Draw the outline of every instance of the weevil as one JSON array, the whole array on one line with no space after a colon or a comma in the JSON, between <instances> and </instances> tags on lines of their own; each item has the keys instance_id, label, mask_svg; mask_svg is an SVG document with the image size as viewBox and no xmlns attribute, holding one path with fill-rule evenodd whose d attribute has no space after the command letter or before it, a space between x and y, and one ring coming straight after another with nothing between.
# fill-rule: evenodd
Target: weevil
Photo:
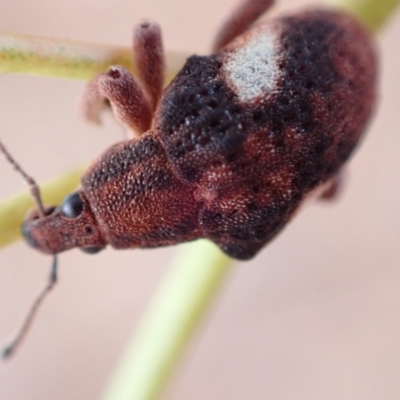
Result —
<instances>
[{"instance_id":1,"label":"weevil","mask_svg":"<svg viewBox=\"0 0 400 400\"><path fill-rule=\"evenodd\" d=\"M135 29L133 51L138 77L134 78L126 68L115 66L93 78L87 85L82 102L82 109L87 119L97 122L104 107L111 106L116 118L133 134L132 138L111 146L92 164L82 177L81 186L57 207L42 207L38 193L39 208L28 213L22 228L25 239L34 248L52 255L76 247L93 254L110 245L116 249L160 247L203 238L210 239L232 258L243 260L253 258L260 249L280 232L306 198L318 188L325 187L324 197L330 196L343 166L355 148L367 125L375 103L377 66L373 42L365 27L352 17L341 12L322 8L307 9L255 22L272 4L273 0L244 0L236 9L218 33L210 56L191 56L172 82L163 90L165 64L160 27L152 21L143 22ZM56 279L56 262L54 262L50 281L45 291L52 287Z\"/></svg>"}]
</instances>

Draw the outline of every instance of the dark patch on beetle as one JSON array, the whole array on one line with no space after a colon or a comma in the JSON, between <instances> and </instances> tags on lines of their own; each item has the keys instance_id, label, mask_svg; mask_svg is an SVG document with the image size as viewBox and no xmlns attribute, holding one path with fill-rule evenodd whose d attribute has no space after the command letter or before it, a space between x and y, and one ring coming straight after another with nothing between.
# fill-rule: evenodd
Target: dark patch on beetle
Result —
<instances>
[{"instance_id":1,"label":"dark patch on beetle","mask_svg":"<svg viewBox=\"0 0 400 400\"><path fill-rule=\"evenodd\" d=\"M99 159L99 166L88 171L82 180L84 188L88 191L102 197L110 193L115 193L115 189L118 188L118 195L114 205L119 208L138 201L140 197L156 196L165 191L170 191L177 183L176 177L168 167L167 159L162 147L156 138L150 136L139 140L123 142L113 146Z\"/></svg>"},{"instance_id":2,"label":"dark patch on beetle","mask_svg":"<svg viewBox=\"0 0 400 400\"><path fill-rule=\"evenodd\" d=\"M143 166L150 159L156 159L162 156L163 150L159 142L149 136L139 141L127 141L115 144L108 149L101 157L96 165L92 166L84 177L85 185L91 185L95 188L101 188L103 184L110 182L114 182L122 176L131 173L134 167Z\"/></svg>"},{"instance_id":3,"label":"dark patch on beetle","mask_svg":"<svg viewBox=\"0 0 400 400\"><path fill-rule=\"evenodd\" d=\"M353 40L345 29L346 24L340 24L337 15L330 15L330 18L317 18L325 15L323 11L308 12L301 16L282 18L282 24L288 26L287 34L282 36L282 47L287 50L281 65L286 75L292 79L284 79L283 93L292 93L294 98L290 101L282 101L282 96L278 96L272 107L273 120L285 121L285 129L292 127L304 135L304 139L291 146L293 162L296 166L297 176L294 182L300 190L306 191L325 180L345 162L358 139L358 135L344 135L339 123L335 121L341 115L348 120L354 117L347 112L353 101L365 101L361 97L356 99L354 93L350 93L351 83L360 77L355 75L342 78L338 66L342 60L335 59L334 55L337 48L342 48L344 42ZM347 139L341 142L342 150L340 154L336 151L338 135ZM317 111L324 105L329 105L323 112L323 118L317 117ZM353 72L359 73L360 69L355 63ZM347 92L347 102L343 98L343 91ZM329 152L334 153L336 157L328 157ZM285 134L285 138L288 143L288 138ZM348 57L348 53L343 56ZM365 83L361 86L366 87Z\"/></svg>"},{"instance_id":4,"label":"dark patch on beetle","mask_svg":"<svg viewBox=\"0 0 400 400\"><path fill-rule=\"evenodd\" d=\"M166 151L179 177L189 183L197 182L205 169L219 156L228 156L237 152L246 135L244 127L246 118L243 108L235 103L235 95L227 86L223 79L219 74L221 63L221 55L213 55L205 57L195 56L190 57L165 94L157 114L160 118L157 130Z\"/></svg>"}]
</instances>

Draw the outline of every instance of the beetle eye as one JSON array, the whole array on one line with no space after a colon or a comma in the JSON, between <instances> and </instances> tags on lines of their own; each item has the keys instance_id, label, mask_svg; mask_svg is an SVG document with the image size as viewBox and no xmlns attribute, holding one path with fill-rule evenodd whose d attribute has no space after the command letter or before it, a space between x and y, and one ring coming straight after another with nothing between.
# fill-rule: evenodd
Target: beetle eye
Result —
<instances>
[{"instance_id":1,"label":"beetle eye","mask_svg":"<svg viewBox=\"0 0 400 400\"><path fill-rule=\"evenodd\" d=\"M76 192L75 192L66 197L63 202L61 206L61 211L62 215L68 218L75 218L79 216L82 212L83 210L83 203L78 193Z\"/></svg>"}]
</instances>

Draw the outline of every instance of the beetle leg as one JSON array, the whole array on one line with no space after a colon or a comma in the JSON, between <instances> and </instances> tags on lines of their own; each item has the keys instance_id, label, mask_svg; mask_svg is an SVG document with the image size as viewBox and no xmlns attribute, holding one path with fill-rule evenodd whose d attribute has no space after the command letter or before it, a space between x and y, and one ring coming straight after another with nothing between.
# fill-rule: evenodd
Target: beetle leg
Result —
<instances>
[{"instance_id":1,"label":"beetle leg","mask_svg":"<svg viewBox=\"0 0 400 400\"><path fill-rule=\"evenodd\" d=\"M265 12L272 6L274 0L242 0L236 7L225 22L224 22L216 36L212 49L214 53L218 51L224 46L230 42L245 31Z\"/></svg>"},{"instance_id":2,"label":"beetle leg","mask_svg":"<svg viewBox=\"0 0 400 400\"><path fill-rule=\"evenodd\" d=\"M98 87L98 75L97 75L87 83L83 92L79 100L78 106L79 110L78 110L86 120L94 124L100 124L101 121L100 116L102 111L106 108L109 103L106 98L100 91Z\"/></svg>"},{"instance_id":3,"label":"beetle leg","mask_svg":"<svg viewBox=\"0 0 400 400\"><path fill-rule=\"evenodd\" d=\"M322 200L332 200L337 198L341 191L343 186L344 177L345 173L341 171L335 175L329 182L323 192L320 194L319 199Z\"/></svg>"},{"instance_id":4,"label":"beetle leg","mask_svg":"<svg viewBox=\"0 0 400 400\"><path fill-rule=\"evenodd\" d=\"M121 66L111 66L107 73L102 73L93 78L87 85L81 101L81 109L84 115L89 121L99 123L99 115L101 110L108 99L118 121L122 123L128 130L133 131L137 134L141 134L145 132L150 128L152 117L152 112L148 101L143 90L137 81L128 70Z\"/></svg>"},{"instance_id":5,"label":"beetle leg","mask_svg":"<svg viewBox=\"0 0 400 400\"><path fill-rule=\"evenodd\" d=\"M246 260L250 259L255 256L260 249L265 245L265 243L247 242L232 241L230 242L220 242L216 240L213 240L218 247L226 254L230 257L240 260Z\"/></svg>"},{"instance_id":6,"label":"beetle leg","mask_svg":"<svg viewBox=\"0 0 400 400\"><path fill-rule=\"evenodd\" d=\"M156 22L150 21L143 21L134 28L133 45L134 64L137 71L137 75L149 97L150 104L153 111L155 110L162 91L165 77L165 59L160 26Z\"/></svg>"}]
</instances>

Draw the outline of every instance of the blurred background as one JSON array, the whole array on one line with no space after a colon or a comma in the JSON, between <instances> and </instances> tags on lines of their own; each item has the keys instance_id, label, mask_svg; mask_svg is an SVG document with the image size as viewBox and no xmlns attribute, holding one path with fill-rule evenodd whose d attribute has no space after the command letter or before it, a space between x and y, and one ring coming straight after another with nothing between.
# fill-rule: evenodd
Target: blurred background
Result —
<instances>
[{"instance_id":1,"label":"blurred background","mask_svg":"<svg viewBox=\"0 0 400 400\"><path fill-rule=\"evenodd\" d=\"M400 137L399 133L400 59L398 40L400 36L400 17L397 13L377 37L381 56L380 103L367 136L350 163L344 189L339 199L331 203L316 202L306 207L279 237L250 262L237 263L202 328L196 336L165 396L167 400L242 399L262 400L400 399L400 250L398 242L400 231ZM110 375L164 276L177 247L156 250L104 251L94 257L75 250L60 256L60 283L44 305L28 338L14 359L0 366L0 399L95 399L99 397ZM12 32L122 45L130 45L132 26L143 16L161 22L166 48L191 53L205 54L222 19L234 4L234 0L116 0L56 1L0 0L0 30ZM75 107L84 82L0 74L0 102L1 138L24 167L40 182L93 158L111 144L123 138L123 130L109 117L101 128L90 127L78 118ZM28 305L47 277L51 259L35 252L21 242L0 251L0 342L5 342L19 325ZM24 184L6 162L0 159L0 199L23 190ZM303 5L305 1L281 0L273 12Z\"/></svg>"}]
</instances>

